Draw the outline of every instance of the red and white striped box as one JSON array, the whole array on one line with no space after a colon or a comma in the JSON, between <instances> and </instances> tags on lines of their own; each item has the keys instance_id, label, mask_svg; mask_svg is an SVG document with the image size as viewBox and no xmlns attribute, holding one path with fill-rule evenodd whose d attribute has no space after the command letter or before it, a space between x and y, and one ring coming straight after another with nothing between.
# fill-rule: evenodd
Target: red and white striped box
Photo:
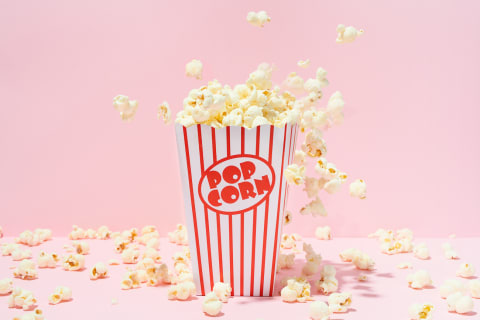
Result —
<instances>
[{"instance_id":1,"label":"red and white striped box","mask_svg":"<svg viewBox=\"0 0 480 320\"><path fill-rule=\"evenodd\" d=\"M297 126L288 124L281 128L268 125L263 125L250 129L234 126L218 129L205 125L195 125L187 128L179 124L175 125L187 227L194 279L198 295L204 295L212 290L214 283L219 281L231 284L233 296L272 296L278 255L288 188L284 176L284 171L293 159L297 133Z\"/></svg>"}]
</instances>

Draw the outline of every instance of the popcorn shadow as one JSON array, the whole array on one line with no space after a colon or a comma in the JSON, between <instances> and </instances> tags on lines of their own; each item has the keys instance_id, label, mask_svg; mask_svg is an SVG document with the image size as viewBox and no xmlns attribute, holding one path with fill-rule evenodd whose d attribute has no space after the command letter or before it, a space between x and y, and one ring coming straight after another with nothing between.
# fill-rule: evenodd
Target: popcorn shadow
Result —
<instances>
[{"instance_id":1,"label":"popcorn shadow","mask_svg":"<svg viewBox=\"0 0 480 320\"><path fill-rule=\"evenodd\" d=\"M473 316L477 315L477 312L473 311L471 311L467 313L459 314L453 311L448 311L449 314L453 314L461 316Z\"/></svg>"}]
</instances>

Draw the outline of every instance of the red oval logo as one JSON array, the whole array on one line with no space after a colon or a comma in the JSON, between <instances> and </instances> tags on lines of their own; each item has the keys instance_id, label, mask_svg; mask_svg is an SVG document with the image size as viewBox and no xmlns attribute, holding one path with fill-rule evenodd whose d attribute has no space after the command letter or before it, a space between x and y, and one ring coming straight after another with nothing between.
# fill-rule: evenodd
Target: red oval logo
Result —
<instances>
[{"instance_id":1,"label":"red oval logo","mask_svg":"<svg viewBox=\"0 0 480 320\"><path fill-rule=\"evenodd\" d=\"M226 214L236 214L250 210L262 203L271 192L275 183L275 175L272 166L262 158L254 155L235 155L223 159L216 162L206 169L199 182L198 189L201 201L210 209L219 213Z\"/></svg>"}]
</instances>

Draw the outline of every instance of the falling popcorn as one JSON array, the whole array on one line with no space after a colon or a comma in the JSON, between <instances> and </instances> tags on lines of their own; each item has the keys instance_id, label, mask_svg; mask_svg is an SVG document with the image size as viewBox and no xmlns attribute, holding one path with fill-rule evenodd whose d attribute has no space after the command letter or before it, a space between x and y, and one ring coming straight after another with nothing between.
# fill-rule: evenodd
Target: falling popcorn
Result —
<instances>
[{"instance_id":1,"label":"falling popcorn","mask_svg":"<svg viewBox=\"0 0 480 320\"><path fill-rule=\"evenodd\" d=\"M229 297L231 296L231 293L232 289L230 284L228 283L219 282L215 283L212 291L214 292L219 299L219 300L223 302L227 302Z\"/></svg>"},{"instance_id":2,"label":"falling popcorn","mask_svg":"<svg viewBox=\"0 0 480 320\"><path fill-rule=\"evenodd\" d=\"M218 315L221 311L222 305L222 303L214 292L209 292L211 293L206 294L202 303L202 308L203 312L207 314L207 315L214 316Z\"/></svg>"},{"instance_id":3,"label":"falling popcorn","mask_svg":"<svg viewBox=\"0 0 480 320\"><path fill-rule=\"evenodd\" d=\"M284 220L284 225L288 225L292 220L292 214L288 209L285 213Z\"/></svg>"},{"instance_id":4,"label":"falling popcorn","mask_svg":"<svg viewBox=\"0 0 480 320\"><path fill-rule=\"evenodd\" d=\"M13 280L9 278L3 278L5 279L0 279L0 295L5 295L11 293L13 290Z\"/></svg>"},{"instance_id":5,"label":"falling popcorn","mask_svg":"<svg viewBox=\"0 0 480 320\"><path fill-rule=\"evenodd\" d=\"M361 179L358 179L356 180L350 184L350 195L354 197L356 197L360 199L365 199L366 197L366 185L365 181Z\"/></svg>"},{"instance_id":6,"label":"falling popcorn","mask_svg":"<svg viewBox=\"0 0 480 320\"><path fill-rule=\"evenodd\" d=\"M252 12L254 11L247 13L247 21L252 25L258 27L263 27L266 23L271 21L271 19L268 15L266 11Z\"/></svg>"},{"instance_id":7,"label":"falling popcorn","mask_svg":"<svg viewBox=\"0 0 480 320\"><path fill-rule=\"evenodd\" d=\"M158 106L158 111L157 113L158 119L163 119L163 120L165 124L169 124L171 121L171 111L168 102L164 101L163 103Z\"/></svg>"},{"instance_id":8,"label":"falling popcorn","mask_svg":"<svg viewBox=\"0 0 480 320\"><path fill-rule=\"evenodd\" d=\"M350 306L352 301L352 297L351 293L345 292L341 293L332 293L328 298L328 302L330 311L334 313L343 313L348 311L349 306Z\"/></svg>"},{"instance_id":9,"label":"falling popcorn","mask_svg":"<svg viewBox=\"0 0 480 320\"><path fill-rule=\"evenodd\" d=\"M331 228L328 226L324 226L326 227L317 227L315 231L315 237L320 240L330 240L332 239L331 232Z\"/></svg>"},{"instance_id":10,"label":"falling popcorn","mask_svg":"<svg viewBox=\"0 0 480 320\"><path fill-rule=\"evenodd\" d=\"M407 277L407 281L410 287L414 289L421 289L432 285L432 281L429 273L425 270L420 270L416 272L408 275Z\"/></svg>"},{"instance_id":11,"label":"falling popcorn","mask_svg":"<svg viewBox=\"0 0 480 320\"><path fill-rule=\"evenodd\" d=\"M55 289L54 293L49 296L49 303L54 305L64 301L68 301L72 300L72 291L69 287L63 286L59 286Z\"/></svg>"},{"instance_id":12,"label":"falling popcorn","mask_svg":"<svg viewBox=\"0 0 480 320\"><path fill-rule=\"evenodd\" d=\"M457 292L448 296L446 299L448 310L451 311L461 314L464 314L473 311L474 307L474 303L472 298L470 296L462 294L461 292Z\"/></svg>"},{"instance_id":13,"label":"falling popcorn","mask_svg":"<svg viewBox=\"0 0 480 320\"><path fill-rule=\"evenodd\" d=\"M472 264L466 263L464 263L460 265L456 272L457 276L465 278L469 278L474 276L475 274L475 268Z\"/></svg>"},{"instance_id":14,"label":"falling popcorn","mask_svg":"<svg viewBox=\"0 0 480 320\"><path fill-rule=\"evenodd\" d=\"M304 60L299 60L297 63L298 66L302 68L308 68L308 67L310 64L310 60L308 59Z\"/></svg>"},{"instance_id":15,"label":"falling popcorn","mask_svg":"<svg viewBox=\"0 0 480 320\"><path fill-rule=\"evenodd\" d=\"M277 266L277 272L283 269L289 269L293 267L294 265L295 254L294 253L286 254L281 253L278 255Z\"/></svg>"},{"instance_id":16,"label":"falling popcorn","mask_svg":"<svg viewBox=\"0 0 480 320\"><path fill-rule=\"evenodd\" d=\"M411 320L429 320L433 319L433 309L434 309L433 305L429 304L424 304L414 303L409 307L408 312Z\"/></svg>"},{"instance_id":17,"label":"falling popcorn","mask_svg":"<svg viewBox=\"0 0 480 320\"><path fill-rule=\"evenodd\" d=\"M92 269L90 271L90 279L93 280L104 278L106 278L108 275L108 270L105 264L101 262L97 263L96 263Z\"/></svg>"},{"instance_id":18,"label":"falling popcorn","mask_svg":"<svg viewBox=\"0 0 480 320\"><path fill-rule=\"evenodd\" d=\"M37 301L32 292L18 287L15 287L12 292L8 299L8 307L11 308L21 308L25 311L30 309L35 305Z\"/></svg>"},{"instance_id":19,"label":"falling popcorn","mask_svg":"<svg viewBox=\"0 0 480 320\"><path fill-rule=\"evenodd\" d=\"M187 77L190 77L195 78L198 80L202 79L203 65L201 61L196 59L192 60L186 64L185 69L185 73Z\"/></svg>"},{"instance_id":20,"label":"falling popcorn","mask_svg":"<svg viewBox=\"0 0 480 320\"><path fill-rule=\"evenodd\" d=\"M281 297L284 302L305 302L308 300L313 300L310 296L310 284L305 279L301 278L297 278L295 279L289 279L286 286L281 290Z\"/></svg>"},{"instance_id":21,"label":"falling popcorn","mask_svg":"<svg viewBox=\"0 0 480 320\"><path fill-rule=\"evenodd\" d=\"M326 210L322 202L319 197L317 197L309 203L300 210L300 214L305 215L311 215L315 217L318 216L326 216L327 214Z\"/></svg>"},{"instance_id":22,"label":"falling popcorn","mask_svg":"<svg viewBox=\"0 0 480 320\"><path fill-rule=\"evenodd\" d=\"M314 320L329 320L330 318L330 310L326 303L322 301L315 301L310 304L309 309L309 314L311 319Z\"/></svg>"},{"instance_id":23,"label":"falling popcorn","mask_svg":"<svg viewBox=\"0 0 480 320\"><path fill-rule=\"evenodd\" d=\"M287 182L291 184L300 185L304 183L305 175L305 167L303 166L299 166L296 164L290 164L285 171L285 178Z\"/></svg>"},{"instance_id":24,"label":"falling popcorn","mask_svg":"<svg viewBox=\"0 0 480 320\"><path fill-rule=\"evenodd\" d=\"M133 120L134 117L138 108L138 102L135 100L129 100L129 96L120 95L118 95L114 97L113 101L113 105L115 109L119 112L122 120L127 121ZM85 238L85 234L83 232L83 236L80 238L81 237L70 238L73 239L78 239Z\"/></svg>"},{"instance_id":25,"label":"falling popcorn","mask_svg":"<svg viewBox=\"0 0 480 320\"><path fill-rule=\"evenodd\" d=\"M353 42L356 38L364 33L364 30L360 29L358 30L352 26L345 27L345 25L341 24L339 24L336 29L337 33L337 37L336 42L339 43L349 43Z\"/></svg>"}]
</instances>

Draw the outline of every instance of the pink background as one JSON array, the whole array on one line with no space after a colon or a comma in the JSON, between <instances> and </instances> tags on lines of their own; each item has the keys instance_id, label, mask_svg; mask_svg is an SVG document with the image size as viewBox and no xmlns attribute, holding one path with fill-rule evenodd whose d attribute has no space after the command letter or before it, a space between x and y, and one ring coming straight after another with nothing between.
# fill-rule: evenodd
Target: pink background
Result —
<instances>
[{"instance_id":1,"label":"pink background","mask_svg":"<svg viewBox=\"0 0 480 320\"><path fill-rule=\"evenodd\" d=\"M355 178L365 178L368 184L368 200L361 201L348 196L348 185L341 193L323 197L330 217L314 219L296 214L306 200L300 188L291 193L288 206L295 213L293 223L284 231L312 235L316 225L330 224L335 236L364 236L379 227L410 227L420 236L443 236L453 232L463 236L478 236L478 183L480 176L479 116L480 26L478 1L354 1L134 1L3 1L0 13L0 89L2 100L2 118L0 126L0 222L7 234L14 235L28 228L51 227L57 235L69 233L72 223L94 228L106 223L112 230L155 223L164 232L171 230L177 222L183 221L183 208L173 126L166 126L156 119L156 106L164 100L169 101L175 112L181 109L183 97L192 89L214 78L229 84L241 83L260 62L273 62L277 67L275 78L279 83L291 70L312 77L318 65L328 70L331 84L326 91L327 97L334 90L341 90L346 100L346 119L343 126L332 129L326 136L329 149L328 159ZM138 100L141 104L133 123L123 123L112 106L112 98L120 92ZM337 45L335 27L339 23L365 28L366 33L353 44ZM244 21L248 11L264 9L271 15L273 21L261 30ZM204 82L184 77L184 65L194 57L204 62ZM306 71L296 67L296 61L310 57L312 64Z\"/></svg>"}]
</instances>

